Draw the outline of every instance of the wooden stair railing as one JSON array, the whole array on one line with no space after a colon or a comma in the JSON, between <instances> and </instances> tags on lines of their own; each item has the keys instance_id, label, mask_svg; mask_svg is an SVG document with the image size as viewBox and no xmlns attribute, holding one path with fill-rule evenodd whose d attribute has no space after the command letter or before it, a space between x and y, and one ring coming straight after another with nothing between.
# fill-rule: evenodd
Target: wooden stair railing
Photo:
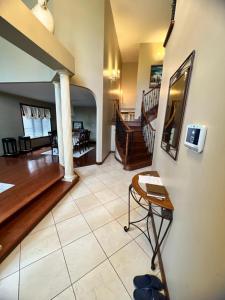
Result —
<instances>
[{"instance_id":1,"label":"wooden stair railing","mask_svg":"<svg viewBox=\"0 0 225 300\"><path fill-rule=\"evenodd\" d=\"M116 147L119 154L125 170L133 170L151 165L152 161L152 156L154 147L155 133L155 129L151 126L151 121L156 118L158 109L159 93L160 87L158 86L143 94L142 107L141 118L135 120L135 124L130 124L124 121L118 107L116 109Z\"/></svg>"},{"instance_id":2,"label":"wooden stair railing","mask_svg":"<svg viewBox=\"0 0 225 300\"><path fill-rule=\"evenodd\" d=\"M158 108L159 100L160 86L157 86L146 93L143 91L142 105L141 108L141 123L142 131L146 145L147 148L150 155L153 155L155 138L155 134L156 132L154 128L152 127L151 122L153 120L157 117Z\"/></svg>"},{"instance_id":3,"label":"wooden stair railing","mask_svg":"<svg viewBox=\"0 0 225 300\"><path fill-rule=\"evenodd\" d=\"M142 104L144 111L147 116L151 113L153 109L158 107L159 100L160 86L157 86L153 88L146 93L143 90L142 100Z\"/></svg>"},{"instance_id":4,"label":"wooden stair railing","mask_svg":"<svg viewBox=\"0 0 225 300\"><path fill-rule=\"evenodd\" d=\"M134 130L129 127L124 121L118 108L116 108L116 142L117 148L121 157L121 158L124 163L125 168L128 163L129 155L131 150L131 146L133 138L133 134Z\"/></svg>"}]
</instances>

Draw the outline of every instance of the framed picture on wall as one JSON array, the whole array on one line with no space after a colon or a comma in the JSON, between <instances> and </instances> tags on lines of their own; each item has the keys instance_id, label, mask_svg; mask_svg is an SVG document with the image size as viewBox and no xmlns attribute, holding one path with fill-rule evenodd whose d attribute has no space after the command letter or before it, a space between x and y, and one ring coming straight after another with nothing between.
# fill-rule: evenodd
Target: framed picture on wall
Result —
<instances>
[{"instance_id":1,"label":"framed picture on wall","mask_svg":"<svg viewBox=\"0 0 225 300\"><path fill-rule=\"evenodd\" d=\"M161 84L162 76L163 66L162 64L160 65L151 65L150 72L150 82L149 87L151 88L156 86L160 84Z\"/></svg>"}]
</instances>

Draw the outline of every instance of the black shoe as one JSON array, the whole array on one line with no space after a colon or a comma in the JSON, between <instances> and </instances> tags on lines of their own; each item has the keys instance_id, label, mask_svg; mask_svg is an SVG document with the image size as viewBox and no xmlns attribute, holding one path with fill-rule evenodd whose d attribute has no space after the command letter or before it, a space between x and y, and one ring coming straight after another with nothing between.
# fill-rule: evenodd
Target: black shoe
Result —
<instances>
[{"instance_id":1,"label":"black shoe","mask_svg":"<svg viewBox=\"0 0 225 300\"><path fill-rule=\"evenodd\" d=\"M140 289L136 289L133 294L134 300L166 300L166 297L158 291L151 288L144 288Z\"/></svg>"},{"instance_id":2,"label":"black shoe","mask_svg":"<svg viewBox=\"0 0 225 300\"><path fill-rule=\"evenodd\" d=\"M162 290L164 287L162 283L159 278L153 275L150 275L146 274L148 275L135 276L133 282L136 288L140 289L145 288L152 288L158 290Z\"/></svg>"}]
</instances>

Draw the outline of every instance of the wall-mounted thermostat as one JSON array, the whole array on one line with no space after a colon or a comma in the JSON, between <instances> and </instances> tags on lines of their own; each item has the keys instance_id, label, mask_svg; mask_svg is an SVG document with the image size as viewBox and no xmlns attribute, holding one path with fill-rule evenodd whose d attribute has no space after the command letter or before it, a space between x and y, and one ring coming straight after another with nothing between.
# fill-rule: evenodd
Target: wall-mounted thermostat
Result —
<instances>
[{"instance_id":1,"label":"wall-mounted thermostat","mask_svg":"<svg viewBox=\"0 0 225 300\"><path fill-rule=\"evenodd\" d=\"M200 153L202 152L204 147L207 130L206 126L197 124L190 124L188 125L187 126L186 135L184 145L185 143L185 146L198 153Z\"/></svg>"}]
</instances>

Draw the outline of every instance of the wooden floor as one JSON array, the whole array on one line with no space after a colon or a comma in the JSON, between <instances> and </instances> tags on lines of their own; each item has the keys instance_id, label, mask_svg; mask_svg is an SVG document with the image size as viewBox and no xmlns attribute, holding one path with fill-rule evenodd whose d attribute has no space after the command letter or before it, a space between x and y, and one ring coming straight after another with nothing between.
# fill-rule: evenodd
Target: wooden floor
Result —
<instances>
[{"instance_id":1,"label":"wooden floor","mask_svg":"<svg viewBox=\"0 0 225 300\"><path fill-rule=\"evenodd\" d=\"M84 166L96 164L96 149L95 144L91 144L90 147L94 147L94 149L93 149L79 158L74 158L74 167L82 167Z\"/></svg>"},{"instance_id":2,"label":"wooden floor","mask_svg":"<svg viewBox=\"0 0 225 300\"><path fill-rule=\"evenodd\" d=\"M93 149L79 158L73 158L74 163L74 167L82 167L84 166L96 164L96 144L92 143L94 144L90 144L90 147L94 147L94 149ZM49 151L50 149L50 147L44 147L34 152L34 153L38 154L36 153L40 154L46 151ZM55 160L58 161L58 157L56 156L54 156Z\"/></svg>"},{"instance_id":3,"label":"wooden floor","mask_svg":"<svg viewBox=\"0 0 225 300\"><path fill-rule=\"evenodd\" d=\"M43 218L60 200L79 179L78 176L74 182L70 183L62 181L64 174L64 170L58 163L58 156L42 155L43 149L41 149L29 154L11 158L0 157L0 182L14 184L15 186L0 194L0 262L4 259Z\"/></svg>"},{"instance_id":4,"label":"wooden floor","mask_svg":"<svg viewBox=\"0 0 225 300\"><path fill-rule=\"evenodd\" d=\"M14 184L15 186L0 194L0 224L24 206L26 205L34 198L53 184L62 178L64 174L63 168L59 166L57 160L53 157L44 155L34 152L34 153L16 157L17 158L8 158L0 157L0 182Z\"/></svg>"}]
</instances>

